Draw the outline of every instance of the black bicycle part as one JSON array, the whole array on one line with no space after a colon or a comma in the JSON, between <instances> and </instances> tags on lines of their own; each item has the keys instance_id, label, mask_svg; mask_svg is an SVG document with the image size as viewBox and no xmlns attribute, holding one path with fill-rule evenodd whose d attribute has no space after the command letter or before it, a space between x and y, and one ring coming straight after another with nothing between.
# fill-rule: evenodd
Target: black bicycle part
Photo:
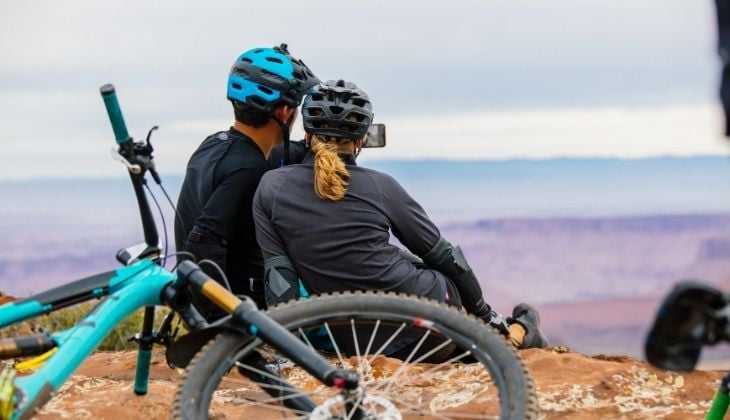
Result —
<instances>
[{"instance_id":1,"label":"black bicycle part","mask_svg":"<svg viewBox=\"0 0 730 420\"><path fill-rule=\"evenodd\" d=\"M110 280L116 276L116 271L108 271L77 280L57 287L12 303L19 306L27 302L34 301L42 305L51 305L47 312L48 313L92 299L102 297L108 294Z\"/></svg>"},{"instance_id":2,"label":"black bicycle part","mask_svg":"<svg viewBox=\"0 0 730 420\"><path fill-rule=\"evenodd\" d=\"M146 184L145 175L148 170L153 174L155 181L159 179L156 173L152 154L154 149L149 141L153 128L149 133L146 142L134 142L133 138L129 136L116 95L114 86L109 83L99 88L119 147L118 152L130 165L128 170L135 194L142 223L145 242L149 248L155 248L159 250L159 237L151 209L148 202L144 188ZM154 306L145 307L142 332L138 337L140 351L150 351L155 338L153 334L154 314Z\"/></svg>"},{"instance_id":3,"label":"black bicycle part","mask_svg":"<svg viewBox=\"0 0 730 420\"><path fill-rule=\"evenodd\" d=\"M728 303L727 298L718 290L708 285L695 281L684 281L677 284L665 298L658 311L656 318L645 343L645 352L647 359L651 364L673 371L692 371L697 364L703 346L713 344L722 339L727 339L727 331L728 321L723 311Z\"/></svg>"},{"instance_id":4,"label":"black bicycle part","mask_svg":"<svg viewBox=\"0 0 730 420\"><path fill-rule=\"evenodd\" d=\"M492 405L476 417L482 418L492 415L505 419L537 418L538 409L534 385L514 349L501 337L480 321L446 306L413 297L368 293L344 293L291 302L271 309L267 314L273 321L298 334L308 343L308 347L324 350L309 334L321 332L321 326L327 326L331 338L343 333L349 334L349 343L336 338L332 342L340 341L328 355L337 354L336 364L345 368L354 366L362 376L358 362L373 356L383 355L404 360L409 376L405 377L406 386L423 374L428 375L471 357L479 363L460 365L469 373L469 387L498 394ZM255 396L250 385L226 374L233 368L260 371L244 364L253 354L259 354L272 364L282 353L282 349L267 345L261 339L224 329L217 337L209 342L193 359L178 390L173 411L173 418L206 418L213 394L220 385L223 395L236 400L239 405L268 400ZM403 403L408 414L429 416L429 399L424 396L424 402L394 401L394 405ZM294 363L293 374L280 380L301 379L292 386L300 389L299 398L307 397L301 387L310 388L304 368ZM420 373L408 370L413 366L430 361L435 364L433 368ZM286 408L285 399L268 405L275 415ZM380 382L380 386L389 381L399 388L401 381L395 375ZM398 336L397 326L409 324L395 341L386 341L387 337ZM256 381L264 396L272 394L266 384ZM468 418L474 414L454 412L454 418ZM388 330L384 337L375 337L374 329ZM343 389L323 388L324 392L349 393ZM421 343L431 339L439 345L421 347ZM361 383L366 394L370 386L377 387L378 383ZM356 324L365 326L362 340L359 329L355 334ZM291 410L294 414L308 416L310 412ZM238 416L253 415L245 410L234 414ZM236 398L237 386L246 394ZM444 412L438 412L435 417L448 418ZM260 413L261 405L254 407L254 413ZM242 409L234 404L233 411ZM492 381L486 387L482 381ZM425 389L420 385L418 395Z\"/></svg>"},{"instance_id":5,"label":"black bicycle part","mask_svg":"<svg viewBox=\"0 0 730 420\"><path fill-rule=\"evenodd\" d=\"M257 370L249 370L238 368L240 374L247 377L253 381L264 385L263 390L269 395L274 398L281 398L285 407L297 411L310 412L314 410L316 406L310 399L299 396L299 390L286 381L277 376L277 374L265 360L257 354L253 354L245 360L245 364L252 367Z\"/></svg>"},{"instance_id":6,"label":"black bicycle part","mask_svg":"<svg viewBox=\"0 0 730 420\"><path fill-rule=\"evenodd\" d=\"M21 357L32 356L44 353L56 347L56 343L46 334L36 334L34 335L0 339L0 360Z\"/></svg>"},{"instance_id":7,"label":"black bicycle part","mask_svg":"<svg viewBox=\"0 0 730 420\"><path fill-rule=\"evenodd\" d=\"M333 368L328 361L317 353L312 351L301 341L287 330L258 309L255 302L247 296L242 296L230 315L237 328L241 328L241 332L255 336L261 337L263 341L280 350L282 354L304 368L317 379L328 386L337 385L349 389L357 387L358 378L343 370ZM184 281L192 286L201 293L207 283L219 285L201 270L199 266L189 261L183 261L178 267L178 274Z\"/></svg>"}]
</instances>

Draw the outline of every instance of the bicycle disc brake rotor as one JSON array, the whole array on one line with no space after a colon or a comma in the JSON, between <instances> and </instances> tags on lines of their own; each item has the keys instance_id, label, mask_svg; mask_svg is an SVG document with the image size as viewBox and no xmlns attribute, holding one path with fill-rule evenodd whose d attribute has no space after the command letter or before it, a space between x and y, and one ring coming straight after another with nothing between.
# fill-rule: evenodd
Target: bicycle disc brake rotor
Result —
<instances>
[{"instance_id":1,"label":"bicycle disc brake rotor","mask_svg":"<svg viewBox=\"0 0 730 420\"><path fill-rule=\"evenodd\" d=\"M358 402L356 401L356 407L364 411L364 419L383 420L403 420L400 411L386 398L379 396L367 395ZM340 418L351 418L353 413L349 412L345 413L345 399L341 395L337 395L326 400L316 408L309 416L309 420L328 420ZM334 413L344 413L339 415Z\"/></svg>"}]
</instances>

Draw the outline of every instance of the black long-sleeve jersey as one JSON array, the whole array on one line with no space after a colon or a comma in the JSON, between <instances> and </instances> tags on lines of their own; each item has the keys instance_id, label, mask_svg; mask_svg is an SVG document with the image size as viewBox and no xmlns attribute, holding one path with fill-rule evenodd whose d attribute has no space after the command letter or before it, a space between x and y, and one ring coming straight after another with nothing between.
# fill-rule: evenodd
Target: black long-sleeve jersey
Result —
<instances>
[{"instance_id":1,"label":"black long-sleeve jersey","mask_svg":"<svg viewBox=\"0 0 730 420\"><path fill-rule=\"evenodd\" d=\"M248 136L232 129L214 134L205 139L189 160L184 181L179 195L177 207L179 216L175 223L175 240L177 249L192 252L199 259L211 259L222 267L235 293L251 295L253 290L262 291L263 264L261 252L256 240L252 212L252 201L261 177L270 167L261 149ZM206 273L221 281L218 273L209 266L202 266ZM195 226L195 234L191 234ZM258 296L257 301L263 300Z\"/></svg>"}]
</instances>

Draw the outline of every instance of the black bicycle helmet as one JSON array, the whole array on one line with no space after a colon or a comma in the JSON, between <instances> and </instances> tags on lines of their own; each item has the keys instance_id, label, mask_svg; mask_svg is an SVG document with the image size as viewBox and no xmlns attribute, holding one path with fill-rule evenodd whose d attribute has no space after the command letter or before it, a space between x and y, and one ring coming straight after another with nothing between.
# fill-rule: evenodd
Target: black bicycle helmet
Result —
<instances>
[{"instance_id":1,"label":"black bicycle helmet","mask_svg":"<svg viewBox=\"0 0 730 420\"><path fill-rule=\"evenodd\" d=\"M372 105L366 92L360 89L356 84L342 80L330 80L316 87L304 99L302 107L303 125L306 132L324 138L334 137L340 139L350 139L354 140L364 138L373 119Z\"/></svg>"},{"instance_id":2,"label":"black bicycle helmet","mask_svg":"<svg viewBox=\"0 0 730 420\"><path fill-rule=\"evenodd\" d=\"M302 61L289 55L286 43L272 48L254 48L240 55L232 66L228 79L227 96L229 100L236 101L266 112L270 112L279 105L283 104L293 107L300 105L303 96L320 81Z\"/></svg>"}]
</instances>

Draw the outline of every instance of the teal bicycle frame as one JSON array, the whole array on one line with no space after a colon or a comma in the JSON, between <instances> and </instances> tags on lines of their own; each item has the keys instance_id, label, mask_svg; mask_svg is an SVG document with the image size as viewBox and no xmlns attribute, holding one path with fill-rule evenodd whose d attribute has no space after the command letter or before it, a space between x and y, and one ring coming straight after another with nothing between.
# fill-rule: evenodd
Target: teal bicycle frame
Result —
<instances>
[{"instance_id":1,"label":"teal bicycle frame","mask_svg":"<svg viewBox=\"0 0 730 420\"><path fill-rule=\"evenodd\" d=\"M154 343L170 344L169 331L153 331L154 307L162 304L170 306L193 331L173 344L177 351L168 356L185 355L183 364L177 366L183 368L193 353L221 329L234 331L252 339L259 338L305 369L326 386L334 386L347 392L357 389L359 378L356 373L337 368L291 333L259 310L249 298L240 299L208 276L192 261L181 261L175 275L158 264L160 257L158 233L144 192L145 175L148 171L159 185L159 177L155 171L150 141L135 143L127 133L113 85L104 85L101 91L119 148L118 155L128 168L140 211L146 249L137 255L130 249L120 251L116 258L126 266L116 270L88 277L38 294L28 298L0 306L0 328L92 299L102 299L83 320L67 330L0 340L0 360L41 354L55 348L55 352L40 369L31 375L15 378L5 369L0 376L0 419L27 419L45 404L114 327L133 312L143 307L145 311L141 333L134 337L139 346L134 388L135 394L144 395L147 391L152 347ZM230 316L209 326L189 301L188 286L211 301ZM313 401L303 397L288 398L283 404L308 412L314 409ZM293 394L296 390L284 381L277 380L267 388L272 392ZM270 382L267 378L252 377L253 381Z\"/></svg>"},{"instance_id":2,"label":"teal bicycle frame","mask_svg":"<svg viewBox=\"0 0 730 420\"><path fill-rule=\"evenodd\" d=\"M161 305L161 291L176 281L177 277L149 259L145 259L129 266L80 280L48 291L29 298L0 306L0 328L80 302L97 298L104 298L84 319L70 329L50 334L47 339L52 342L43 341L43 336L35 336L36 343L25 343L19 339L5 340L4 350L8 351L14 346L20 355L25 351L34 353L55 347L56 351L39 370L33 374L15 379L15 388L18 401L12 418L24 419L33 415L36 408L43 406L116 325L136 310L146 306ZM135 394L146 394L151 355L151 350L140 350L135 377Z\"/></svg>"}]
</instances>

